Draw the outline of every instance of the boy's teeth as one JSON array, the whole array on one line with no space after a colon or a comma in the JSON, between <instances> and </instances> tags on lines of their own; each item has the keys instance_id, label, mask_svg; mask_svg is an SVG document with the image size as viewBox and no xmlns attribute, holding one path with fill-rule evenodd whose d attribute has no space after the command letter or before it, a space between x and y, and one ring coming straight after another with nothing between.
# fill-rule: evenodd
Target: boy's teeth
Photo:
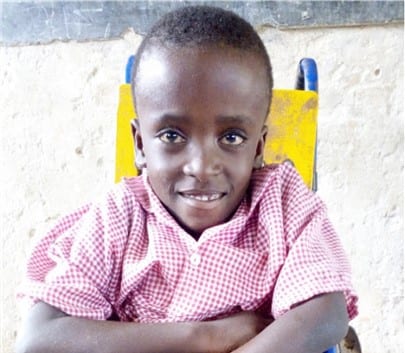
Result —
<instances>
[{"instance_id":1,"label":"boy's teeth","mask_svg":"<svg viewBox=\"0 0 405 353\"><path fill-rule=\"evenodd\" d=\"M219 194L213 194L211 195L185 195L189 198L195 199L199 201L212 201L220 198L221 195Z\"/></svg>"}]
</instances>

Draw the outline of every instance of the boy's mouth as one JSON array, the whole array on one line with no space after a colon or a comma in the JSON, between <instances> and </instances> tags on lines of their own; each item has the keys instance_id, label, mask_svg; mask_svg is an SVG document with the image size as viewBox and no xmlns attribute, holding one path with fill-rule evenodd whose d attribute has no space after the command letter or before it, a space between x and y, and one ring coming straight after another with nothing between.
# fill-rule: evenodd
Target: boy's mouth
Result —
<instances>
[{"instance_id":1,"label":"boy's mouth","mask_svg":"<svg viewBox=\"0 0 405 353\"><path fill-rule=\"evenodd\" d=\"M209 192L205 191L199 191L193 190L191 191L187 191L179 192L179 194L183 197L187 199L192 200L203 202L211 202L216 201L222 198L225 194L225 193L213 191Z\"/></svg>"},{"instance_id":2,"label":"boy's mouth","mask_svg":"<svg viewBox=\"0 0 405 353\"><path fill-rule=\"evenodd\" d=\"M188 199L196 200L198 201L202 201L206 202L219 200L224 194L220 193L206 194L199 194L185 193L181 192L180 195Z\"/></svg>"}]
</instances>

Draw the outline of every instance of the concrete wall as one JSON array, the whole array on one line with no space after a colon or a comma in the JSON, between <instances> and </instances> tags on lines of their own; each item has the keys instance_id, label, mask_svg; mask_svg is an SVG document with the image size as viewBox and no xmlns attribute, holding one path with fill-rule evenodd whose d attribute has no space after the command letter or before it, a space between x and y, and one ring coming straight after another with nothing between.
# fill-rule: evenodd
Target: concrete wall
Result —
<instances>
[{"instance_id":1,"label":"concrete wall","mask_svg":"<svg viewBox=\"0 0 405 353\"><path fill-rule=\"evenodd\" d=\"M352 324L359 333L365 353L403 352L403 87L403 25L391 25L378 27L337 28L296 31L279 31L269 28L259 29L271 55L277 87L293 87L297 62L301 57L312 56L318 61L320 77L319 145L319 192L329 206L330 214L351 259L355 285L360 296L360 315ZM1 164L1 198L2 298L2 352L11 352L20 319L14 296L22 275L24 263L34 236L39 236L56 217L98 194L113 182L114 164L115 117L119 83L123 81L126 58L139 45L140 37L129 31L121 39L112 41L79 43L74 42L32 46L0 48Z\"/></svg>"}]
</instances>

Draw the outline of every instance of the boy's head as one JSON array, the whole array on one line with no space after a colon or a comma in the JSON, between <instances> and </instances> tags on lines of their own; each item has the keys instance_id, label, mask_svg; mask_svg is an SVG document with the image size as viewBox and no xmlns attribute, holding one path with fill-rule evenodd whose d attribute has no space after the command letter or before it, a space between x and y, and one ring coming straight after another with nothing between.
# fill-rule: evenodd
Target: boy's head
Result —
<instances>
[{"instance_id":1,"label":"boy's head","mask_svg":"<svg viewBox=\"0 0 405 353\"><path fill-rule=\"evenodd\" d=\"M270 107L273 84L272 69L269 57L262 41L252 26L246 21L232 12L219 8L204 6L192 6L190 7L185 7L167 14L156 23L146 35L137 51L136 59L133 69L132 87L135 100L138 69L144 52L149 48L159 46L166 48L181 48L185 47L194 48L222 48L227 47L241 50L243 52L255 53L262 59L265 66L269 97L268 102Z\"/></svg>"},{"instance_id":2,"label":"boy's head","mask_svg":"<svg viewBox=\"0 0 405 353\"><path fill-rule=\"evenodd\" d=\"M245 21L233 13L217 8L196 6L183 8L166 15L156 24L145 38L138 51L134 68L132 86L138 119L133 122L133 130L136 152L136 161L138 168L147 168L148 178L153 190L168 210L187 231L196 236L208 228L227 221L235 212L247 191L252 171L262 166L264 144L267 131L265 123L269 108L273 83L270 62L262 42L252 27Z\"/></svg>"}]
</instances>

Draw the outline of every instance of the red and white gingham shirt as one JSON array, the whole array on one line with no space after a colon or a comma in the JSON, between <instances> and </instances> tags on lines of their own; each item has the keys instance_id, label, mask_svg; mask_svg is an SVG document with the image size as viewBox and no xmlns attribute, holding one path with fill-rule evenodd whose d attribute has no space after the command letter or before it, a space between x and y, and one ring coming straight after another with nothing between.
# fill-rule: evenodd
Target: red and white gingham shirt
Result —
<instances>
[{"instance_id":1,"label":"red and white gingham shirt","mask_svg":"<svg viewBox=\"0 0 405 353\"><path fill-rule=\"evenodd\" d=\"M63 218L36 244L28 262L26 278L19 295L32 301L44 301L70 315L95 319L106 319L115 314L123 321L152 322L175 322L215 318L242 310L257 310L277 318L297 304L323 293L341 291L345 293L350 319L357 314L356 297L352 290L349 265L339 240L328 219L324 205L316 195L306 187L292 166L284 164L277 166L268 166L253 173L250 191L230 221L206 230L197 241L184 231L164 208L149 186L147 176L125 179L97 202L90 204Z\"/></svg>"}]
</instances>

